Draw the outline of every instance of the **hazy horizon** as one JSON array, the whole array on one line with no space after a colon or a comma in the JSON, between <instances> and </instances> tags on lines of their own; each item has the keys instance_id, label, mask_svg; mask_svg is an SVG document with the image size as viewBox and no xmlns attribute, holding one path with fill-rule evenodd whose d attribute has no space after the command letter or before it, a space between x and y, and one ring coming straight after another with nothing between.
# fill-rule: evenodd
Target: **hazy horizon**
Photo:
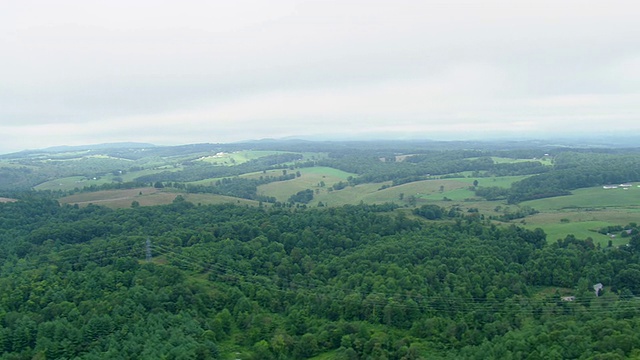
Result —
<instances>
[{"instance_id":1,"label":"hazy horizon","mask_svg":"<svg viewBox=\"0 0 640 360\"><path fill-rule=\"evenodd\" d=\"M640 51L636 43L640 28L635 15L638 5L630 1L479 1L367 1L261 1L211 2L191 0L179 3L117 0L99 3L65 0L54 2L28 0L3 4L0 13L0 45L4 50L0 62L0 131L4 136L0 153L57 146L123 142L145 142L163 145L234 142L251 139L299 137L421 137L430 139L461 140L598 136L622 137L640 131Z\"/></svg>"}]
</instances>

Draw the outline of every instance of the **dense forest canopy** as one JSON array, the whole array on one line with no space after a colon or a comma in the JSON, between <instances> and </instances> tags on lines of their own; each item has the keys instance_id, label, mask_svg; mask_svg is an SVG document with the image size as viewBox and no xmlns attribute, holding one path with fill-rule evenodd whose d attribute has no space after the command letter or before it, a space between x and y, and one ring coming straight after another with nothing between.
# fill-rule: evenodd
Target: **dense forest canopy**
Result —
<instances>
[{"instance_id":1,"label":"dense forest canopy","mask_svg":"<svg viewBox=\"0 0 640 360\"><path fill-rule=\"evenodd\" d=\"M196 206L178 198L172 205L115 210L94 206L83 207L61 206L54 200L35 197L16 202L0 204L0 294L0 350L5 358L224 358L236 351L254 359L306 358L331 351L333 358L378 358L401 359L438 358L621 358L637 355L640 348L638 305L634 295L640 293L639 238L634 236L628 248L598 248L591 242L570 237L549 244L543 231L493 225L474 215L426 207L415 218L403 212L393 212L394 206L365 205L303 210L253 208L232 205ZM601 282L605 288L596 295L591 286ZM435 221L420 220L436 212ZM561 296L574 296L575 301L563 301Z\"/></svg>"}]
</instances>

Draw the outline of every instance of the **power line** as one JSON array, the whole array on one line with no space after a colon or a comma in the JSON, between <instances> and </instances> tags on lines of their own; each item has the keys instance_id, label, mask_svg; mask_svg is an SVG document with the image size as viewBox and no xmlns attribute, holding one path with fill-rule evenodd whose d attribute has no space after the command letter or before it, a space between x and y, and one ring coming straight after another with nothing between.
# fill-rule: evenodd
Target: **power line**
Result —
<instances>
[{"instance_id":1,"label":"power line","mask_svg":"<svg viewBox=\"0 0 640 360\"><path fill-rule=\"evenodd\" d=\"M490 311L497 314L507 314L516 313L533 315L538 314L549 313L550 309L541 307L545 306L563 304L567 310L582 311L573 305L591 305L592 299L577 299L572 302L564 302L559 299L539 299L523 297L503 299L493 299L436 295L429 296L401 294L394 292L367 292L327 285L321 287L314 285L292 281L287 281L289 285L293 285L297 287L278 287L271 281L271 290L282 292L287 294L292 292L298 295L303 294L309 297L313 297L350 304L350 300L344 299L350 295L359 295L358 301L363 302L367 305L383 307L388 306L402 308L412 308L452 313L478 311ZM157 247L163 254L171 256L176 261L200 270L214 270L224 275L235 275L246 281L262 286L272 278L265 275L259 275L235 272L236 270L216 264L205 263L201 260L177 252L173 249L161 245ZM596 303L594 307L589 307L586 311L593 313L604 313L608 314L625 312L631 310L640 310L640 304L635 301L616 300L606 303L603 298L600 303ZM516 309L503 309L511 302L519 307ZM413 301L416 305L409 305L402 302ZM320 292L327 289L334 290L332 293ZM373 300L371 296L382 298L382 300ZM556 306L555 310L566 310ZM335 294L336 290L345 294Z\"/></svg>"}]
</instances>

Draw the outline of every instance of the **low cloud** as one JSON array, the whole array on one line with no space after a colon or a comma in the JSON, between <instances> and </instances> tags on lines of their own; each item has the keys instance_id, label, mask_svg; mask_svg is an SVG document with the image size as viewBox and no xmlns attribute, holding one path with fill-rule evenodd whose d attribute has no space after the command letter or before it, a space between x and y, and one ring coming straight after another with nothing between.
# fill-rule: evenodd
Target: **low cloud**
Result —
<instances>
[{"instance_id":1,"label":"low cloud","mask_svg":"<svg viewBox=\"0 0 640 360\"><path fill-rule=\"evenodd\" d=\"M638 129L638 59L635 15L626 1L534 1L514 2L491 0L476 4L463 1L370 1L365 7L359 1L272 1L206 2L194 0L183 2L134 3L117 0L98 4L67 0L55 2L29 0L4 4L0 13L0 79L0 129L7 139L0 147L0 152L53 145L119 141L145 141L165 144L232 141L254 138L316 134L381 132L387 135L422 132L449 136L482 137L496 133L534 135Z\"/></svg>"}]
</instances>

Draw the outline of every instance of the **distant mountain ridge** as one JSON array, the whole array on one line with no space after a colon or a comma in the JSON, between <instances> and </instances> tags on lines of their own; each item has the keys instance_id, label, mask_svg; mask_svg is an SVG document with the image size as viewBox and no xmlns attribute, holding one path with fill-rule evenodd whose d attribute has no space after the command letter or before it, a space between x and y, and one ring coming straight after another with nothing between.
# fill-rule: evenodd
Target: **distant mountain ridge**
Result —
<instances>
[{"instance_id":1,"label":"distant mountain ridge","mask_svg":"<svg viewBox=\"0 0 640 360\"><path fill-rule=\"evenodd\" d=\"M148 143L130 142L117 142L113 143L107 143L84 145L80 145L74 146L66 145L50 147L41 149L41 151L53 152L65 151L82 150L98 150L107 149L130 148L143 148L156 147L156 145Z\"/></svg>"}]
</instances>

